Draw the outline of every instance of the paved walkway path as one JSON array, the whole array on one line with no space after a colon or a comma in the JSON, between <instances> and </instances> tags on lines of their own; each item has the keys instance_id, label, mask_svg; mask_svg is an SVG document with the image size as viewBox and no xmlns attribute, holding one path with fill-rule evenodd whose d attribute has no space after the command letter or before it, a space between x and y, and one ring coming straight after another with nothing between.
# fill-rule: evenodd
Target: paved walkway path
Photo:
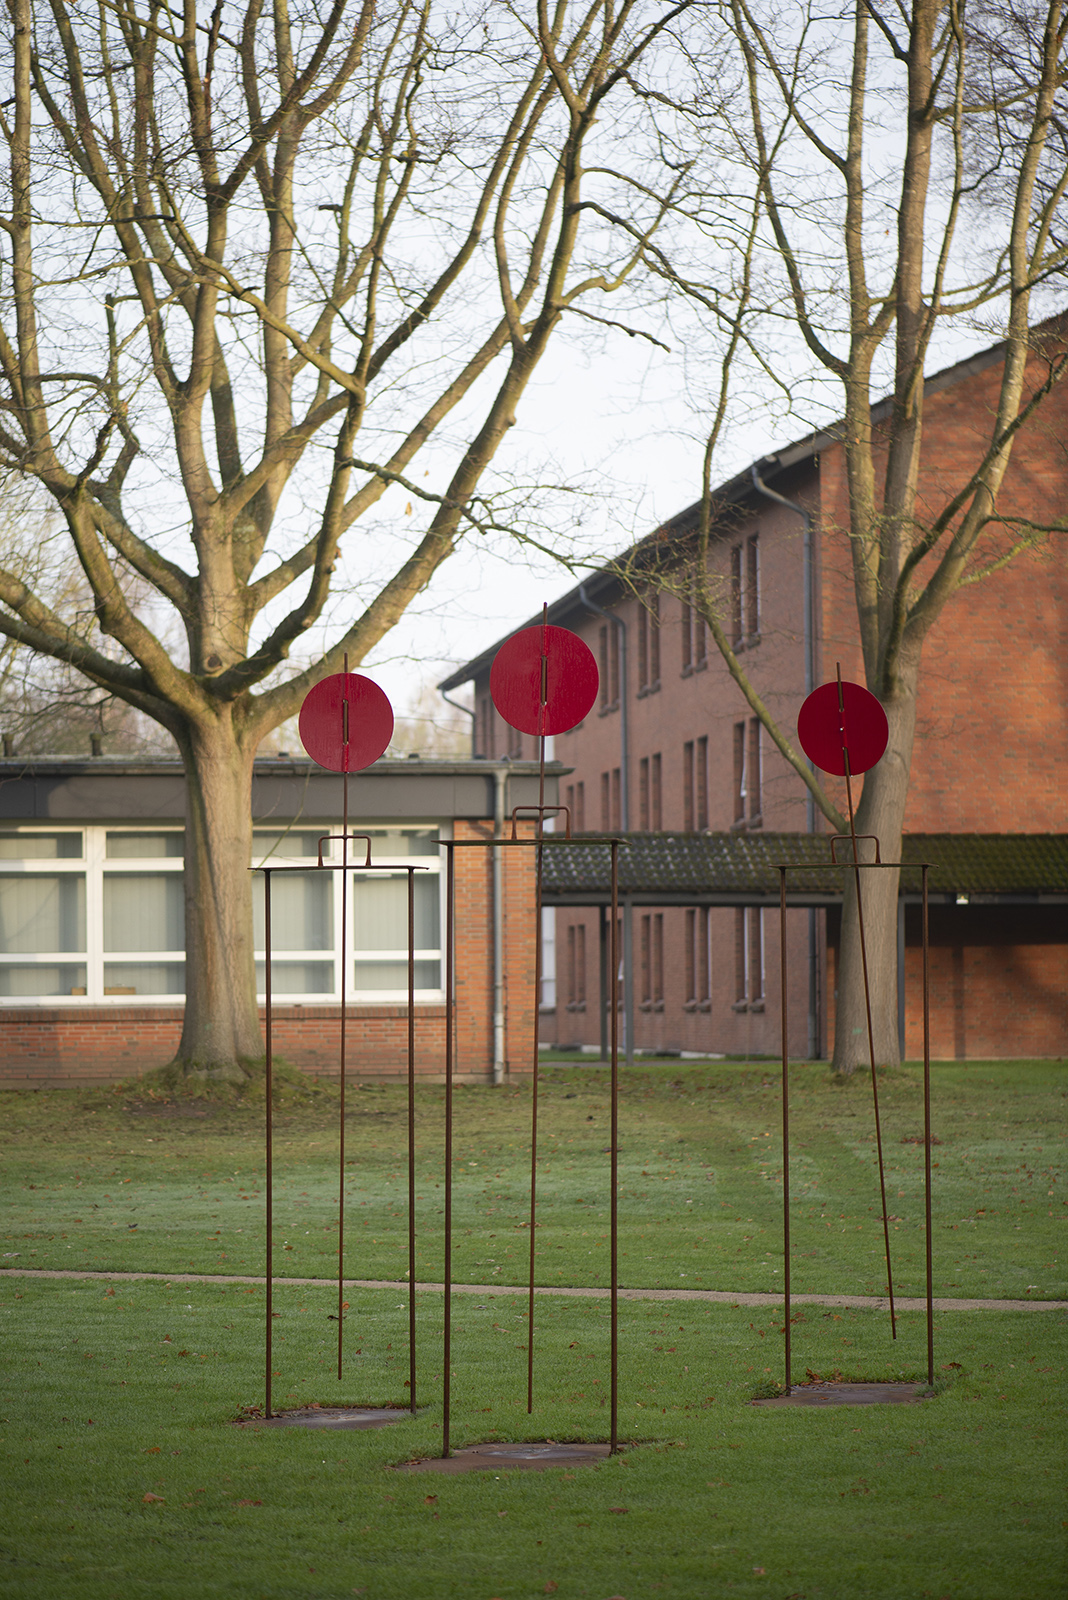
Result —
<instances>
[{"instance_id":1,"label":"paved walkway path","mask_svg":"<svg viewBox=\"0 0 1068 1600\"><path fill-rule=\"evenodd\" d=\"M265 1285L265 1277L183 1273L119 1272L18 1268L0 1268L0 1276L58 1280L144 1281L171 1284L230 1284ZM692 1301L758 1308L777 1306L783 1302L782 1293L750 1293L692 1289L656 1288L620 1288L620 1300ZM1068 1300L1031 1300L935 1298L933 1307L939 1311L1068 1311ZM838 1308L887 1310L890 1303L885 1296L794 1294L790 1297L793 1304L810 1304ZM526 1286L452 1284L454 1294L485 1297L526 1295ZM536 1286L536 1296L608 1299L608 1287L564 1287ZM407 1280L344 1280L346 1289L406 1290ZM275 1277L275 1286L336 1287L337 1278L309 1278ZM894 1303L898 1310L925 1310L925 1298L897 1296ZM443 1283L416 1282L417 1292L444 1293Z\"/></svg>"}]
</instances>

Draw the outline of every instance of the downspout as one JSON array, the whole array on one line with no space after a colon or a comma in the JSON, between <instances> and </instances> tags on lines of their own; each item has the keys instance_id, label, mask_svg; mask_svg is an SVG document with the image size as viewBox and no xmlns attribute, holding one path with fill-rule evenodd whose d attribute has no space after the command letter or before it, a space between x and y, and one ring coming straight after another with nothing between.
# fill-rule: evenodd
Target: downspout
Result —
<instances>
[{"instance_id":1,"label":"downspout","mask_svg":"<svg viewBox=\"0 0 1068 1600\"><path fill-rule=\"evenodd\" d=\"M629 749L627 647L627 625L622 618L605 610L589 599L584 585L578 585L579 599L585 608L615 626L619 631L620 677L620 811L621 833L629 833ZM633 1065L634 1055L633 925L632 907L629 895L621 896L623 932L623 960L625 1059L628 1065ZM610 982L611 1003L615 1003L615 985L619 977L612 973Z\"/></svg>"},{"instance_id":2,"label":"downspout","mask_svg":"<svg viewBox=\"0 0 1068 1600\"><path fill-rule=\"evenodd\" d=\"M815 655L814 533L812 517L804 506L783 496L766 485L758 473L757 466L754 462L750 470L753 483L758 492L799 515L803 521L803 646L805 698L815 689L816 666ZM819 948L817 911L810 907L808 914L808 1054L810 1059L818 1059L822 1053L822 1042L820 1036ZM806 831L811 834L816 832L816 808L812 793L806 790Z\"/></svg>"}]
</instances>

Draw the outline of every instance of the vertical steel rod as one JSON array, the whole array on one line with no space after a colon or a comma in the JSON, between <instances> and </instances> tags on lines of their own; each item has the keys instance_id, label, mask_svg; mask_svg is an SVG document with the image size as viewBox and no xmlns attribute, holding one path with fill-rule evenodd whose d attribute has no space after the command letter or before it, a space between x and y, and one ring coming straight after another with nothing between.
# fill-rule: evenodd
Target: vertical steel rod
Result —
<instances>
[{"instance_id":1,"label":"vertical steel rod","mask_svg":"<svg viewBox=\"0 0 1068 1600\"><path fill-rule=\"evenodd\" d=\"M928 1364L928 1385L934 1385L933 1264L931 1126L930 1060L929 939L928 864L922 865L922 985L924 1076L925 1217L927 1346Z\"/></svg>"},{"instance_id":2,"label":"vertical steel rod","mask_svg":"<svg viewBox=\"0 0 1068 1600\"><path fill-rule=\"evenodd\" d=\"M343 819L342 831L341 904L342 927L341 934L339 1147L339 1188L337 1314L337 1379L342 1379L344 1301L345 1139L346 1085L347 919L348 866L347 861L349 732L348 657L347 651L344 660L342 703Z\"/></svg>"},{"instance_id":3,"label":"vertical steel rod","mask_svg":"<svg viewBox=\"0 0 1068 1600\"><path fill-rule=\"evenodd\" d=\"M852 851L864 991L872 1086L887 1277L887 1284L891 1322L892 1338L896 1340L896 1320L890 1251L889 1230L882 1143L869 978L862 904L861 875L851 785L850 763L845 731L841 668L837 663L837 672L840 728Z\"/></svg>"},{"instance_id":4,"label":"vertical steel rod","mask_svg":"<svg viewBox=\"0 0 1068 1600\"><path fill-rule=\"evenodd\" d=\"M273 1033L271 962L271 868L265 868L264 875L265 948L265 1062L266 1118L265 1126L266 1252L265 1417L272 1418L272 1343L273 1297Z\"/></svg>"},{"instance_id":5,"label":"vertical steel rod","mask_svg":"<svg viewBox=\"0 0 1068 1600\"><path fill-rule=\"evenodd\" d=\"M783 1193L784 1338L785 1388L786 1395L792 1393L791 1332L791 1275L789 1129L787 947L786 895L786 868L780 865L780 948L782 1093Z\"/></svg>"},{"instance_id":6,"label":"vertical steel rod","mask_svg":"<svg viewBox=\"0 0 1068 1600\"><path fill-rule=\"evenodd\" d=\"M416 1195L415 1162L415 1021L414 998L415 981L414 932L414 866L407 867L408 909L408 1185L409 1322L409 1368L410 1406L412 1413L416 1413L416 1264L415 1251L416 1229L415 1217Z\"/></svg>"},{"instance_id":7,"label":"vertical steel rod","mask_svg":"<svg viewBox=\"0 0 1068 1600\"><path fill-rule=\"evenodd\" d=\"M618 901L618 840L611 840L611 939L613 970L613 1003L611 1017L611 1085L610 1170L611 1193L610 1204L610 1454L618 1453L618 1011L615 1002L615 973L618 962L617 939Z\"/></svg>"},{"instance_id":8,"label":"vertical steel rod","mask_svg":"<svg viewBox=\"0 0 1068 1600\"><path fill-rule=\"evenodd\" d=\"M443 1337L443 1422L442 1459L450 1456L451 1355L452 1271L453 1063L452 1029L453 1015L454 919L454 868L455 852L452 843L447 842L445 1019L445 1149L444 1198L444 1314Z\"/></svg>"},{"instance_id":9,"label":"vertical steel rod","mask_svg":"<svg viewBox=\"0 0 1068 1600\"><path fill-rule=\"evenodd\" d=\"M539 1028L543 950L541 915L543 872L544 797L545 775L545 713L547 702L547 606L543 605L539 700L539 784L537 830L535 900L535 957L532 1058L531 1155L530 1187L527 1369L527 1411L531 1415L533 1407L534 1321L536 1233L536 1203L539 1061Z\"/></svg>"}]
</instances>

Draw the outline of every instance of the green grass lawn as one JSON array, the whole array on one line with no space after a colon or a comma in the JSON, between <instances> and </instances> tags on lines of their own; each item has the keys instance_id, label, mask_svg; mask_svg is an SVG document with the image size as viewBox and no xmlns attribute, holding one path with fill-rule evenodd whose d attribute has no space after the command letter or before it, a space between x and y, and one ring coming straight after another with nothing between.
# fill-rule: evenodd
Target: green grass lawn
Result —
<instances>
[{"instance_id":1,"label":"green grass lawn","mask_svg":"<svg viewBox=\"0 0 1068 1600\"><path fill-rule=\"evenodd\" d=\"M419 1416L382 1431L339 1435L234 1425L243 1408L262 1402L262 1287L44 1281L0 1276L0 1593L35 1600L200 1600L204 1596L499 1600L760 1596L783 1600L1060 1600L1067 1588L1065 1486L1065 1313L940 1312L935 1332L939 1397L914 1408L760 1409L747 1401L782 1372L782 1313L690 1302L621 1304L620 1420L627 1454L594 1468L447 1478L395 1473L393 1465L441 1448L441 1296L419 1295ZM262 1112L233 1106L190 1116L125 1093L5 1095L0 1150L4 1266L225 1273L262 1271ZM621 1117L621 1269L625 1284L734 1289L778 1289L781 1193L778 1083L773 1069L726 1063L643 1065L626 1074ZM935 1072L937 1294L1046 1299L1065 1295L1056 1242L1064 1216L1059 1159L1068 1077L1053 1063L939 1065ZM525 1414L525 1297L458 1296L454 1310L453 1440L607 1437L608 1319L603 1300L539 1299L535 1415ZM833 1086L824 1067L797 1067L792 1095L795 1288L828 1292L882 1290L881 1246L868 1085ZM549 1066L543 1087L539 1277L545 1285L607 1282L607 1088L601 1068ZM280 1284L275 1293L275 1403L403 1403L409 1356L404 1291L352 1291L344 1382L335 1379L331 1291ZM523 1278L528 1089L457 1091L457 1280L509 1285ZM406 1265L403 1091L371 1088L354 1093L349 1132L351 1276L400 1276ZM335 1101L330 1093L278 1113L278 1270L287 1277L329 1275L335 1263ZM885 1314L804 1305L793 1326L794 1376L921 1377L925 1351L923 1315L905 1311L892 1345ZM881 1080L899 1292L922 1293L922 1123L916 1071L904 1068ZM440 1276L441 1090L419 1091L420 1276Z\"/></svg>"},{"instance_id":2,"label":"green grass lawn","mask_svg":"<svg viewBox=\"0 0 1068 1600\"><path fill-rule=\"evenodd\" d=\"M264 1271L262 1109L215 1108L208 1116L174 1116L166 1107L113 1094L67 1093L15 1096L1 1135L0 1258L25 1266L252 1273ZM627 1072L620 1116L620 1272L626 1285L776 1291L781 1285L781 1097L775 1070L721 1063L642 1065ZM1068 1072L1052 1063L940 1065L934 1069L935 1293L959 1297L1061 1298L1068 1290L1059 1244L1068 1202L1061 1171ZM819 1065L792 1069L791 1168L795 1292L880 1293L886 1286L869 1081L861 1075L842 1087ZM540 1096L538 1276L545 1286L608 1283L608 1100L606 1072L596 1066L546 1068ZM520 1284L527 1266L530 1090L457 1089L454 1270L458 1281ZM400 1278L408 1265L405 1090L369 1086L353 1093L347 1128L347 1276ZM336 1270L336 1097L327 1089L316 1106L280 1113L276 1141L276 1270L290 1276L324 1276ZM884 1074L880 1089L896 1290L905 1296L924 1293L922 1113L919 1072L907 1068ZM441 1281L443 1089L418 1090L418 1276Z\"/></svg>"}]
</instances>

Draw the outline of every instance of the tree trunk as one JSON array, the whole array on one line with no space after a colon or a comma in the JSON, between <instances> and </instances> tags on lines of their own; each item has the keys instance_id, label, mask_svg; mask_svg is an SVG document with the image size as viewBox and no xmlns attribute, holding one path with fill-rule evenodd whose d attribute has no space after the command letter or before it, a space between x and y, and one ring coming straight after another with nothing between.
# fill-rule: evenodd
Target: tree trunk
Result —
<instances>
[{"instance_id":1,"label":"tree trunk","mask_svg":"<svg viewBox=\"0 0 1068 1600\"><path fill-rule=\"evenodd\" d=\"M916 716L917 664L899 672L892 699L883 701L889 724L888 748L880 762L864 776L862 796L856 810L856 833L877 836L882 861L900 862ZM897 1022L897 921L899 872L887 869L859 872L875 1065L899 1064L900 1056ZM847 872L837 973L833 1071L844 1076L870 1064L867 1016L855 876ZM861 861L874 861L874 845L863 841L857 849ZM848 843L836 846L839 860L851 860Z\"/></svg>"},{"instance_id":2,"label":"tree trunk","mask_svg":"<svg viewBox=\"0 0 1068 1600\"><path fill-rule=\"evenodd\" d=\"M191 727L180 741L186 771L187 811L185 846L186 998L182 1036L175 1062L188 1076L232 1082L245 1081L241 1062L262 1058L264 1051L256 996L250 863L252 842L251 789L254 740L246 745L225 713L206 727Z\"/></svg>"}]
</instances>

